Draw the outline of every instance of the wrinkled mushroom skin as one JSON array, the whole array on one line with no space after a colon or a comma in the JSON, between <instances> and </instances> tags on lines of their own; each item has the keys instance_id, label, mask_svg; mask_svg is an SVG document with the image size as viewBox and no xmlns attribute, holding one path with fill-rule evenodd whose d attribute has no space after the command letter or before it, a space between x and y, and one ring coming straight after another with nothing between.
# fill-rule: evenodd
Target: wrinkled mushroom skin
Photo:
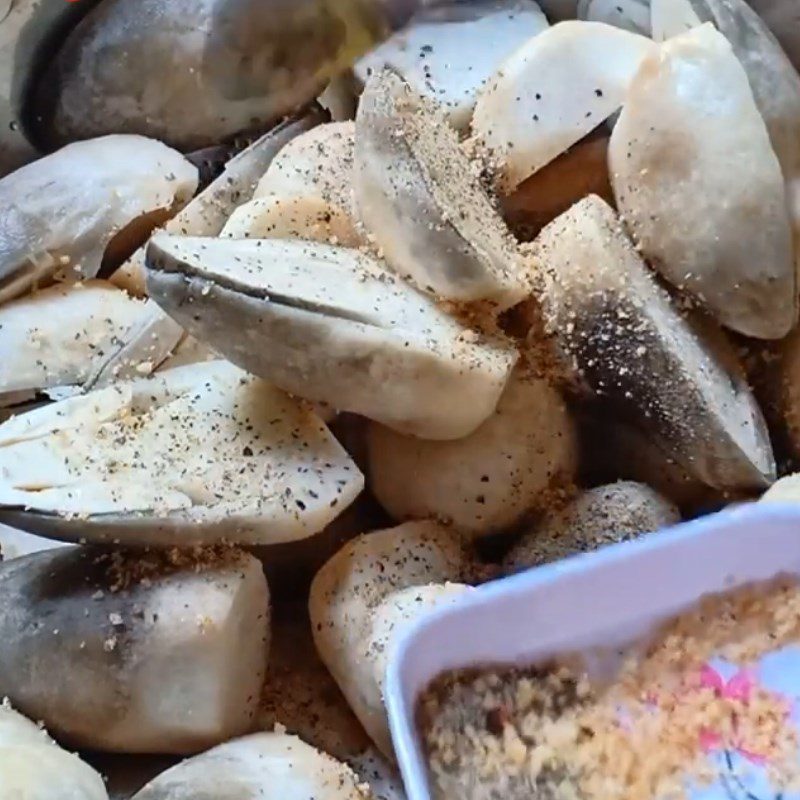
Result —
<instances>
[{"instance_id":1,"label":"wrinkled mushroom skin","mask_svg":"<svg viewBox=\"0 0 800 800\"><path fill-rule=\"evenodd\" d=\"M5 209L0 224L0 303L25 293L35 283L47 283L59 270L69 279L95 277L100 269L105 249L115 234L138 218L159 209L179 208L191 198L197 185L197 170L179 153L156 141L137 136L113 135L69 145L0 179L0 203Z\"/></svg>"},{"instance_id":2,"label":"wrinkled mushroom skin","mask_svg":"<svg viewBox=\"0 0 800 800\"><path fill-rule=\"evenodd\" d=\"M560 511L548 514L520 539L504 559L504 567L511 572L527 569L562 559L581 552L589 552L605 545L630 539L680 522L680 513L670 502L646 485L632 482L619 482L582 492Z\"/></svg>"},{"instance_id":3,"label":"wrinkled mushroom skin","mask_svg":"<svg viewBox=\"0 0 800 800\"><path fill-rule=\"evenodd\" d=\"M577 465L577 439L572 420L560 394L546 382L517 371L510 379L494 414L470 436L451 442L433 442L401 435L374 423L368 428L369 484L377 499L395 520L434 518L445 520L466 533L479 536L500 532L514 525L526 515L546 506L553 494L572 482Z\"/></svg>"},{"instance_id":4,"label":"wrinkled mushroom skin","mask_svg":"<svg viewBox=\"0 0 800 800\"><path fill-rule=\"evenodd\" d=\"M458 137L434 103L413 91L395 72L385 70L372 76L366 85L357 113L354 187L359 217L393 271L414 283L421 290L447 300L459 302L489 301L501 310L516 304L527 295L527 282L521 270L512 238L477 177L475 167L459 146Z\"/></svg>"},{"instance_id":5,"label":"wrinkled mushroom skin","mask_svg":"<svg viewBox=\"0 0 800 800\"><path fill-rule=\"evenodd\" d=\"M5 800L83 800L108 800L108 794L102 777L77 756L62 749L38 726L15 711L8 704L2 704L0 709L0 796Z\"/></svg>"},{"instance_id":6,"label":"wrinkled mushroom skin","mask_svg":"<svg viewBox=\"0 0 800 800\"><path fill-rule=\"evenodd\" d=\"M746 74L727 41L709 24L664 42L658 55L648 57L635 77L609 144L609 166L617 204L642 254L669 282L695 296L724 325L749 336L768 339L784 337L797 321L796 282L792 234L781 167L772 148L766 126L756 107Z\"/></svg>"},{"instance_id":7,"label":"wrinkled mushroom skin","mask_svg":"<svg viewBox=\"0 0 800 800\"><path fill-rule=\"evenodd\" d=\"M350 768L305 743L299 738L275 732L256 734L229 742L175 766L156 778L135 795L131 800L312 800L374 800L372 793L360 784L360 779Z\"/></svg>"},{"instance_id":8,"label":"wrinkled mushroom skin","mask_svg":"<svg viewBox=\"0 0 800 800\"><path fill-rule=\"evenodd\" d=\"M373 628L380 605L398 590L462 580L471 570L469 555L460 533L432 522L412 522L390 529L362 535L346 545L322 567L312 583L309 601L309 609L314 639L318 652L369 735L386 756L393 757L386 716L381 697L382 674L375 672L379 648L372 647L379 632ZM439 587L422 591L428 599L419 606L424 609L436 601L436 597L450 594L449 590Z\"/></svg>"},{"instance_id":9,"label":"wrinkled mushroom skin","mask_svg":"<svg viewBox=\"0 0 800 800\"><path fill-rule=\"evenodd\" d=\"M775 465L766 425L731 350L719 333L694 329L676 310L666 292L658 285L623 230L615 212L596 196L583 200L544 229L533 245L533 258L540 271L539 296L546 330L554 339L566 373L572 375L578 389L600 400L619 417L647 432L691 474L717 489L759 489L774 481Z\"/></svg>"},{"instance_id":10,"label":"wrinkled mushroom skin","mask_svg":"<svg viewBox=\"0 0 800 800\"><path fill-rule=\"evenodd\" d=\"M166 557L135 554L123 556L104 555L92 549L74 548L34 554L0 565L0 694L11 698L20 710L44 722L59 739L77 746L123 752L192 753L249 730L255 714L269 646L269 593L259 562L234 550L207 565L187 557L183 567L173 568Z\"/></svg>"},{"instance_id":11,"label":"wrinkled mushroom skin","mask_svg":"<svg viewBox=\"0 0 800 800\"><path fill-rule=\"evenodd\" d=\"M320 123L322 116L318 110L312 110L296 118L288 120L262 136L226 163L223 172L181 210L165 224L164 231L181 235L218 236L236 207L250 200L259 182L273 159L292 139ZM145 280L145 246L141 246L111 277L111 282L135 295L146 295Z\"/></svg>"}]
</instances>

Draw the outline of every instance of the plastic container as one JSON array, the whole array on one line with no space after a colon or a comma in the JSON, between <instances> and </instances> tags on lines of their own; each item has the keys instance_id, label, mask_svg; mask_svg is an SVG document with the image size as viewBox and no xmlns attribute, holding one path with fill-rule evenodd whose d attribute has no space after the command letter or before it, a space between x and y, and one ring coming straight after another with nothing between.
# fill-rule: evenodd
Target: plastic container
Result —
<instances>
[{"instance_id":1,"label":"plastic container","mask_svg":"<svg viewBox=\"0 0 800 800\"><path fill-rule=\"evenodd\" d=\"M456 604L432 613L404 634L388 667L386 693L392 735L409 800L430 800L426 764L414 721L415 700L431 680L444 671L492 664L529 665L566 653L602 645L627 644L652 630L660 622L692 607L703 595L722 592L784 574L800 574L800 506L757 504L742 506L590 554L581 555L483 586ZM800 703L800 645L762 659L764 685ZM709 787L696 794L697 800L760 800L777 796L764 779L757 785L743 788L739 794L730 794L730 786ZM726 665L718 665L724 680Z\"/></svg>"}]
</instances>

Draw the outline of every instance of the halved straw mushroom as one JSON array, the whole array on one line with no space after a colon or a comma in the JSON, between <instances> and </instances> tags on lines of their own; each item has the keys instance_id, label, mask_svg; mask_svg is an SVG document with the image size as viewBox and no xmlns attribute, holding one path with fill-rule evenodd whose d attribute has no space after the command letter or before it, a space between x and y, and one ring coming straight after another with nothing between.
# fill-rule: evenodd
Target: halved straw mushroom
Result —
<instances>
[{"instance_id":1,"label":"halved straw mushroom","mask_svg":"<svg viewBox=\"0 0 800 800\"><path fill-rule=\"evenodd\" d=\"M605 486L600 486L581 493L561 510L549 513L521 537L504 559L504 567L510 571L522 570L559 560L578 553L592 551L602 546L635 538L640 535L680 522L680 514L672 504L648 486L633 482L618 482Z\"/></svg>"},{"instance_id":2,"label":"halved straw mushroom","mask_svg":"<svg viewBox=\"0 0 800 800\"><path fill-rule=\"evenodd\" d=\"M782 338L797 320L796 281L792 235L783 176L763 120L757 108L745 72L726 39L708 23L663 43L659 52L646 59L632 83L609 146L609 164L617 205L640 251L669 282L695 296L725 326L757 338Z\"/></svg>"},{"instance_id":3,"label":"halved straw mushroom","mask_svg":"<svg viewBox=\"0 0 800 800\"><path fill-rule=\"evenodd\" d=\"M529 291L526 276L522 273L514 241L481 184L474 165L460 147L458 137L437 105L414 91L398 74L386 69L368 80L357 113L354 188L360 219L390 267L401 277L410 278L420 289L441 298L458 302L489 301L502 310L522 300Z\"/></svg>"},{"instance_id":4,"label":"halved straw mushroom","mask_svg":"<svg viewBox=\"0 0 800 800\"><path fill-rule=\"evenodd\" d=\"M767 486L775 478L775 465L766 425L731 350L723 342L692 328L673 306L667 293L660 287L625 234L615 212L596 196L583 200L544 229L533 246L533 257L540 275L539 301L546 331L553 336L565 369L589 395L599 398L619 416L647 432L689 472L717 489L755 489Z\"/></svg>"},{"instance_id":5,"label":"halved straw mushroom","mask_svg":"<svg viewBox=\"0 0 800 800\"><path fill-rule=\"evenodd\" d=\"M131 800L238 800L374 800L374 796L350 768L304 742L300 738L277 731L255 734L228 742L183 762L159 775L136 794Z\"/></svg>"},{"instance_id":6,"label":"halved straw mushroom","mask_svg":"<svg viewBox=\"0 0 800 800\"><path fill-rule=\"evenodd\" d=\"M53 404L6 421L0 428L0 518L16 527L59 538L172 546L227 541L251 544L272 544L301 539L320 531L353 501L363 487L362 474L317 416L276 388L222 361L190 365Z\"/></svg>"},{"instance_id":7,"label":"halved straw mushroom","mask_svg":"<svg viewBox=\"0 0 800 800\"><path fill-rule=\"evenodd\" d=\"M234 550L196 554L162 553L110 553L87 547L36 553L0 565L0 695L8 696L20 711L44 723L61 740L77 746L130 753L192 753L250 730L255 716L269 648L269 592L259 562L253 557Z\"/></svg>"},{"instance_id":8,"label":"halved straw mushroom","mask_svg":"<svg viewBox=\"0 0 800 800\"><path fill-rule=\"evenodd\" d=\"M102 777L77 756L62 749L36 724L15 711L5 702L0 707L0 797L7 800L108 800L108 794Z\"/></svg>"},{"instance_id":9,"label":"halved straw mushroom","mask_svg":"<svg viewBox=\"0 0 800 800\"><path fill-rule=\"evenodd\" d=\"M447 521L463 532L478 536L499 532L512 526L525 516L547 506L553 495L571 483L577 466L577 439L572 420L559 393L545 381L517 371L512 375L493 415L469 436L452 442L434 442L401 435L373 422L369 428L369 485L381 505L397 520L435 518Z\"/></svg>"},{"instance_id":10,"label":"halved straw mushroom","mask_svg":"<svg viewBox=\"0 0 800 800\"><path fill-rule=\"evenodd\" d=\"M661 38L666 38L683 32L682 28L697 26L706 21L712 22L727 39L745 71L755 102L767 128L774 151L780 163L786 185L788 202L795 235L795 256L800 260L800 77L773 34L759 15L743 0L653 0L652 9L654 23L659 22Z\"/></svg>"},{"instance_id":11,"label":"halved straw mushroom","mask_svg":"<svg viewBox=\"0 0 800 800\"><path fill-rule=\"evenodd\" d=\"M463 586L443 583L462 580L471 568L468 552L459 533L432 522L412 522L395 528L362 535L346 545L319 571L311 586L309 608L313 634L317 650L367 732L382 752L391 758L393 753L382 692L386 662L395 633L404 624L440 602L448 602L467 589Z\"/></svg>"},{"instance_id":12,"label":"halved straw mushroom","mask_svg":"<svg viewBox=\"0 0 800 800\"><path fill-rule=\"evenodd\" d=\"M406 433L433 439L454 439L468 434L493 412L518 353L508 340L483 336L457 322L426 297L384 269L378 261L356 250L302 241L202 239L157 234L148 248L148 289L155 300L187 330L247 370L298 396L326 403L338 410L355 412Z\"/></svg>"},{"instance_id":13,"label":"halved straw mushroom","mask_svg":"<svg viewBox=\"0 0 800 800\"><path fill-rule=\"evenodd\" d=\"M474 0L468 4L447 3L431 8L422 8L407 26L358 62L353 70L361 82L366 83L370 74L387 66L398 72L417 93L427 96L444 107L449 123L461 132L468 128L479 90L505 59L529 39L548 27L547 20L534 0Z\"/></svg>"},{"instance_id":14,"label":"halved straw mushroom","mask_svg":"<svg viewBox=\"0 0 800 800\"><path fill-rule=\"evenodd\" d=\"M0 306L0 397L7 392L36 391L63 385L80 385L95 381L101 372L121 379L132 374L152 371L176 345L183 334L178 325L161 313L155 305L132 298L123 291L103 281L90 281L55 286ZM153 310L166 327L153 329L149 322Z\"/></svg>"},{"instance_id":15,"label":"halved straw mushroom","mask_svg":"<svg viewBox=\"0 0 800 800\"><path fill-rule=\"evenodd\" d=\"M190 200L197 185L197 170L179 153L157 141L138 136L114 135L75 143L19 169L0 180L0 203L4 208L0 229L0 303L26 292L37 283L49 281L57 271L73 279L97 276L106 248L114 237L133 224L142 224L143 218L166 214Z\"/></svg>"},{"instance_id":16,"label":"halved straw mushroom","mask_svg":"<svg viewBox=\"0 0 800 800\"><path fill-rule=\"evenodd\" d=\"M296 136L319 123L322 114L312 110L295 119L291 119L263 135L251 145L228 161L222 173L184 208L164 225L164 230L174 234L205 236L218 236L235 208L250 200L260 179L277 153ZM145 295L145 246L133 254L111 278L111 282L134 294Z\"/></svg>"},{"instance_id":17,"label":"halved straw mushroom","mask_svg":"<svg viewBox=\"0 0 800 800\"><path fill-rule=\"evenodd\" d=\"M503 63L479 96L472 124L474 136L488 149L501 191L508 194L524 180L568 149L618 110L622 104L631 81L645 57L658 49L648 38L598 22L570 21L556 25L533 38Z\"/></svg>"}]
</instances>

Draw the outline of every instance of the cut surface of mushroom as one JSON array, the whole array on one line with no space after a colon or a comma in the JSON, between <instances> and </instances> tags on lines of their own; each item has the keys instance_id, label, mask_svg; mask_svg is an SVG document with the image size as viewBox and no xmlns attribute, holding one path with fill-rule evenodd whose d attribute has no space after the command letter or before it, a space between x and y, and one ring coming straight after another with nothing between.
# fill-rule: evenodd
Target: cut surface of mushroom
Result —
<instances>
[{"instance_id":1,"label":"cut surface of mushroom","mask_svg":"<svg viewBox=\"0 0 800 800\"><path fill-rule=\"evenodd\" d=\"M633 482L620 482L594 488L581 493L561 510L547 515L519 540L504 559L505 568L512 571L523 570L562 559L583 552L590 552L602 546L635 538L642 534L675 524L680 521L680 514L672 504L648 486Z\"/></svg>"},{"instance_id":2,"label":"cut surface of mushroom","mask_svg":"<svg viewBox=\"0 0 800 800\"><path fill-rule=\"evenodd\" d=\"M393 622L413 616L415 606L424 611L440 600L446 601L467 588L460 586L419 589L428 585L461 581L470 570L469 556L459 532L428 521L409 523L390 529L362 535L346 545L319 571L312 584L309 601L309 608L315 644L320 655L367 732L384 754L394 757L381 692L385 662L381 660L379 638L388 647L387 637L393 629ZM400 599L396 616L392 610L392 598L396 592L417 586L423 599L416 603L413 594Z\"/></svg>"},{"instance_id":3,"label":"cut surface of mushroom","mask_svg":"<svg viewBox=\"0 0 800 800\"><path fill-rule=\"evenodd\" d=\"M693 295L724 325L749 336L771 339L784 337L797 321L797 306L792 234L783 176L763 120L757 108L745 72L726 39L708 24L663 43L659 52L645 60L633 82L609 146L610 172L618 208L644 257L671 283Z\"/></svg>"},{"instance_id":4,"label":"cut surface of mushroom","mask_svg":"<svg viewBox=\"0 0 800 800\"><path fill-rule=\"evenodd\" d=\"M161 335L145 324L152 308L159 318L165 318L155 304L147 305L102 280L58 285L0 306L0 393L44 389L64 385L80 385L89 382L112 362L117 366L116 377L127 368L149 363L155 367L175 345L183 333L177 325L167 318L168 331ZM140 333L138 328L143 325L148 329Z\"/></svg>"},{"instance_id":5,"label":"cut surface of mushroom","mask_svg":"<svg viewBox=\"0 0 800 800\"><path fill-rule=\"evenodd\" d=\"M507 193L580 140L618 110L623 102L629 85L644 58L658 48L649 38L599 22L569 21L557 24L532 39L504 62L479 95L472 124L473 134L488 151L501 191Z\"/></svg>"},{"instance_id":6,"label":"cut surface of mushroom","mask_svg":"<svg viewBox=\"0 0 800 800\"><path fill-rule=\"evenodd\" d=\"M233 362L298 396L325 403L339 410L356 412L400 431L433 439L454 439L468 434L493 412L518 353L506 339L483 336L457 322L429 299L384 269L379 261L352 249L292 240L240 240L185 238L159 234L152 239L148 252L148 288L154 299L193 335L211 345Z\"/></svg>"},{"instance_id":7,"label":"cut surface of mushroom","mask_svg":"<svg viewBox=\"0 0 800 800\"><path fill-rule=\"evenodd\" d=\"M614 211L597 197L589 197L576 205L543 230L533 246L533 257L542 278L538 293L546 330L553 336L565 369L583 389L655 439L690 473L717 489L743 489L764 487L774 480L775 465L766 425L732 352L721 339L694 329L677 311L629 241Z\"/></svg>"},{"instance_id":8,"label":"cut surface of mushroom","mask_svg":"<svg viewBox=\"0 0 800 800\"><path fill-rule=\"evenodd\" d=\"M164 225L164 230L173 234L204 236L218 236L232 213L237 207L251 199L258 183L276 154L293 138L319 123L321 115L313 111L280 125L262 136L251 145L228 161L221 175L194 198L176 215ZM132 255L111 278L111 282L136 295L145 295L145 247L143 246Z\"/></svg>"},{"instance_id":9,"label":"cut surface of mushroom","mask_svg":"<svg viewBox=\"0 0 800 800\"><path fill-rule=\"evenodd\" d=\"M4 208L0 229L0 303L22 294L39 282L48 282L57 271L69 279L93 277L98 273L106 247L115 235L133 221L158 210L179 207L190 199L197 185L197 170L182 155L159 142L138 136L113 135L97 139L74 143L19 169L0 180L0 202Z\"/></svg>"},{"instance_id":10,"label":"cut surface of mushroom","mask_svg":"<svg viewBox=\"0 0 800 800\"><path fill-rule=\"evenodd\" d=\"M269 592L258 560L235 550L197 554L128 554L99 552L87 547L37 553L0 565L0 629L2 633L0 689L23 713L45 722L53 734L75 746L130 753L192 753L248 731L255 716L269 648Z\"/></svg>"},{"instance_id":11,"label":"cut surface of mushroom","mask_svg":"<svg viewBox=\"0 0 800 800\"><path fill-rule=\"evenodd\" d=\"M435 518L445 520L466 533L481 536L499 532L512 526L525 516L546 506L552 499L552 495L571 483L577 466L577 442L573 423L559 393L542 380L516 372L510 379L494 414L468 437L450 442L434 442L403 436L375 423L371 423L368 434L369 456L369 485L381 505L397 520Z\"/></svg>"},{"instance_id":12,"label":"cut surface of mushroom","mask_svg":"<svg viewBox=\"0 0 800 800\"><path fill-rule=\"evenodd\" d=\"M320 531L353 501L363 487L363 475L319 419L281 391L227 363L220 361L190 365L60 402L8 420L0 428L0 504L5 522L30 531L60 538L185 546L224 540L252 544L279 543L303 538Z\"/></svg>"},{"instance_id":13,"label":"cut surface of mushroom","mask_svg":"<svg viewBox=\"0 0 800 800\"><path fill-rule=\"evenodd\" d=\"M459 302L489 301L502 310L516 304L528 294L529 286L521 268L514 241L481 184L474 165L460 147L458 138L439 107L414 91L397 73L385 69L368 80L357 114L354 187L359 216L382 256L396 273L413 281L418 288L443 299Z\"/></svg>"},{"instance_id":14,"label":"cut surface of mushroom","mask_svg":"<svg viewBox=\"0 0 800 800\"><path fill-rule=\"evenodd\" d=\"M18 798L33 800L109 800L103 778L77 756L62 749L37 725L12 709L10 705L4 702L0 706L0 796L5 800Z\"/></svg>"},{"instance_id":15,"label":"cut surface of mushroom","mask_svg":"<svg viewBox=\"0 0 800 800\"><path fill-rule=\"evenodd\" d=\"M464 131L468 128L478 91L506 57L529 39L548 27L548 22L538 5L530 0L480 0L468 4L450 3L422 9L407 26L356 64L354 73L365 84L371 74L388 66L397 71L418 94L426 95L444 107L450 124L458 130Z\"/></svg>"}]
</instances>

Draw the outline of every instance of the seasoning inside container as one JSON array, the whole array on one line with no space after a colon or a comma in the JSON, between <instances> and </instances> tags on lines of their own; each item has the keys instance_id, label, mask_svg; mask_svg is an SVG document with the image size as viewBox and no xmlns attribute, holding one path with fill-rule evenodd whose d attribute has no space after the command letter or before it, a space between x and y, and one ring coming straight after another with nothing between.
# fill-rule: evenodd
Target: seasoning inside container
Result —
<instances>
[{"instance_id":1,"label":"seasoning inside container","mask_svg":"<svg viewBox=\"0 0 800 800\"><path fill-rule=\"evenodd\" d=\"M796 724L796 704L800 696L800 586L794 581L782 580L705 598L695 609L669 620L651 639L608 652L598 650L528 667L491 667L441 674L418 701L417 720L425 746L433 797L471 800L527 800L532 797L559 800L693 800L787 798L800 791L800 736ZM612 654L619 658L613 676L596 667L610 664Z\"/></svg>"}]
</instances>

